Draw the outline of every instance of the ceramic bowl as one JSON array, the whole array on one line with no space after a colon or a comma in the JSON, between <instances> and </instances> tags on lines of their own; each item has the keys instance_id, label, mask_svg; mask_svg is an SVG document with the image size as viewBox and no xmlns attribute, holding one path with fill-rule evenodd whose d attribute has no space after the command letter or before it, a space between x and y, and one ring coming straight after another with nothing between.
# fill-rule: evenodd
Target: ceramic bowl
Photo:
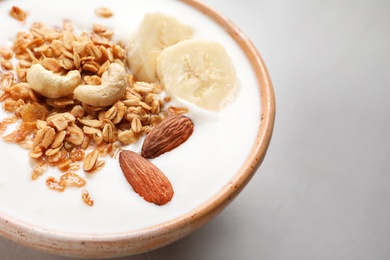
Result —
<instances>
[{"instance_id":1,"label":"ceramic bowl","mask_svg":"<svg viewBox=\"0 0 390 260\"><path fill-rule=\"evenodd\" d=\"M249 39L229 20L217 11L198 1L189 0L173 1L165 0L160 3L168 2L182 8L188 8L197 13L224 33L241 52L237 55L242 55L250 74L242 74L253 78L253 83L247 84L244 78L241 88L243 92L247 91L254 101L250 111L244 112L256 115L249 119L255 122L247 126L252 132L248 145L241 149L237 147L229 151L229 142L222 143L216 151L231 152L232 156L240 154L243 158L235 169L216 167L217 171L230 171L222 183L218 183L218 187L201 201L176 214L171 214L175 217L162 219L155 224L147 225L139 228L100 232L100 229L94 230L67 231L66 228L58 228L42 225L6 211L0 207L0 234L5 237L15 242L34 249L53 254L76 257L95 258L105 258L139 254L168 245L190 234L217 216L243 189L257 171L265 156L271 139L275 116L275 104L273 88L267 69L259 53ZM105 1L96 1L96 5L111 7L110 3ZM57 7L49 5L41 8L53 8L53 12L60 12ZM123 5L130 5L137 1L123 1ZM168 206L165 212L176 210L174 206ZM75 4L80 1L65 1L69 5ZM33 1L38 4L45 3L45 0ZM245 114L238 114L236 118L245 117ZM214 164L213 160L211 159L205 163ZM182 193L178 192L175 196L180 197ZM15 5L23 3L14 1ZM117 167L111 171L118 171ZM239 134L235 138L241 138ZM216 176L222 173L216 172ZM2 200L8 200L4 196ZM3 4L8 2L2 0Z\"/></svg>"}]
</instances>

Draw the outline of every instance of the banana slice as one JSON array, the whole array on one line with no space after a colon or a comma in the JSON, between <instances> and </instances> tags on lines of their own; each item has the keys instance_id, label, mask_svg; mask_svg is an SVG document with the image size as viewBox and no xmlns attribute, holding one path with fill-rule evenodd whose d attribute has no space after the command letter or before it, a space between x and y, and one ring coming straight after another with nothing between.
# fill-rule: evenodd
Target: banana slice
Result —
<instances>
[{"instance_id":1,"label":"banana slice","mask_svg":"<svg viewBox=\"0 0 390 260\"><path fill-rule=\"evenodd\" d=\"M181 23L173 17L168 15L156 12L157 13L146 13L138 28L130 40L127 47L127 62L131 72L139 80L154 83L159 82L156 73L156 60L163 49L176 43L183 40L188 39L192 36L193 32L192 28Z\"/></svg>"},{"instance_id":2,"label":"banana slice","mask_svg":"<svg viewBox=\"0 0 390 260\"><path fill-rule=\"evenodd\" d=\"M219 111L235 98L238 92L238 83L234 66L229 56L224 48L218 43L204 40L192 39L180 42L162 51L157 61L157 73L160 80L160 84L165 87L166 91L171 95L183 99L200 107L212 111Z\"/></svg>"}]
</instances>

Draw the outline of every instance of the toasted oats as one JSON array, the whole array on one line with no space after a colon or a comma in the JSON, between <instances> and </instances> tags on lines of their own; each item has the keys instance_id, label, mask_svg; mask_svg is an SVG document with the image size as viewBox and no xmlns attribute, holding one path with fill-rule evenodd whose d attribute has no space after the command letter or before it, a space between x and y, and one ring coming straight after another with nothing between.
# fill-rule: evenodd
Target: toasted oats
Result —
<instances>
[{"instance_id":1,"label":"toasted oats","mask_svg":"<svg viewBox=\"0 0 390 260\"><path fill-rule=\"evenodd\" d=\"M99 36L109 39L111 39L114 34L114 32L110 30L106 30L105 32L101 32L97 33Z\"/></svg>"},{"instance_id":2,"label":"toasted oats","mask_svg":"<svg viewBox=\"0 0 390 260\"><path fill-rule=\"evenodd\" d=\"M111 108L104 113L104 118L110 120L114 119L117 114L118 110L117 106L113 105Z\"/></svg>"},{"instance_id":3,"label":"toasted oats","mask_svg":"<svg viewBox=\"0 0 390 260\"><path fill-rule=\"evenodd\" d=\"M93 27L92 25L93 32L97 33L98 34L106 31L107 30L105 26L101 24L93 24Z\"/></svg>"},{"instance_id":4,"label":"toasted oats","mask_svg":"<svg viewBox=\"0 0 390 260\"><path fill-rule=\"evenodd\" d=\"M69 51L73 51L73 44L75 40L75 38L72 32L64 30L62 34L62 40L65 48Z\"/></svg>"},{"instance_id":5,"label":"toasted oats","mask_svg":"<svg viewBox=\"0 0 390 260\"><path fill-rule=\"evenodd\" d=\"M93 57L97 60L98 60L102 57L102 53L98 47L94 44L92 42L86 46L86 50L88 51L89 55Z\"/></svg>"},{"instance_id":6,"label":"toasted oats","mask_svg":"<svg viewBox=\"0 0 390 260\"><path fill-rule=\"evenodd\" d=\"M81 187L85 186L86 182L85 180L75 173L71 172L66 172L65 174L61 175L60 180L59 182L61 186L66 187L72 187L70 186L77 187Z\"/></svg>"},{"instance_id":7,"label":"toasted oats","mask_svg":"<svg viewBox=\"0 0 390 260\"><path fill-rule=\"evenodd\" d=\"M53 156L59 152L60 152L61 149L63 144L61 142L61 146L60 146L56 148L50 148L45 151L45 155L49 157L52 156Z\"/></svg>"},{"instance_id":8,"label":"toasted oats","mask_svg":"<svg viewBox=\"0 0 390 260\"><path fill-rule=\"evenodd\" d=\"M38 130L42 129L47 127L47 122L42 120L36 120L36 125Z\"/></svg>"},{"instance_id":9,"label":"toasted oats","mask_svg":"<svg viewBox=\"0 0 390 260\"><path fill-rule=\"evenodd\" d=\"M20 67L20 64L17 64L15 71L16 71L16 74L18 78L21 82L26 82L27 70L28 69Z\"/></svg>"},{"instance_id":10,"label":"toasted oats","mask_svg":"<svg viewBox=\"0 0 390 260\"><path fill-rule=\"evenodd\" d=\"M93 170L98 160L99 152L98 150L93 150L93 151L86 155L85 159L84 160L83 167L84 171L89 172Z\"/></svg>"},{"instance_id":11,"label":"toasted oats","mask_svg":"<svg viewBox=\"0 0 390 260\"><path fill-rule=\"evenodd\" d=\"M7 89L7 88L11 87L14 82L14 74L13 76L12 72L2 72L4 73L0 73L0 89L3 90Z\"/></svg>"},{"instance_id":12,"label":"toasted oats","mask_svg":"<svg viewBox=\"0 0 390 260\"><path fill-rule=\"evenodd\" d=\"M84 135L84 139L81 145L80 146L82 149L87 150L89 146L90 142L90 138L91 140L90 136L86 135Z\"/></svg>"},{"instance_id":13,"label":"toasted oats","mask_svg":"<svg viewBox=\"0 0 390 260\"><path fill-rule=\"evenodd\" d=\"M150 111L152 109L151 106L146 103L142 101L141 100L140 105L141 107L146 110Z\"/></svg>"},{"instance_id":14,"label":"toasted oats","mask_svg":"<svg viewBox=\"0 0 390 260\"><path fill-rule=\"evenodd\" d=\"M55 127L57 131L61 131L65 130L68 126L69 125L68 122L64 116L60 114L56 114L52 116L50 116L47 120L47 124L50 126Z\"/></svg>"},{"instance_id":15,"label":"toasted oats","mask_svg":"<svg viewBox=\"0 0 390 260\"><path fill-rule=\"evenodd\" d=\"M2 122L0 122L0 136L5 132L6 128L6 124Z\"/></svg>"},{"instance_id":16,"label":"toasted oats","mask_svg":"<svg viewBox=\"0 0 390 260\"><path fill-rule=\"evenodd\" d=\"M28 54L30 59L35 63L39 63L39 61L33 52L34 51L29 50L31 49L26 49L26 51Z\"/></svg>"},{"instance_id":17,"label":"toasted oats","mask_svg":"<svg viewBox=\"0 0 390 260\"><path fill-rule=\"evenodd\" d=\"M107 71L108 68L111 63L109 60L106 60L99 68L98 73L97 71L98 76L100 76L101 77L105 71Z\"/></svg>"},{"instance_id":18,"label":"toasted oats","mask_svg":"<svg viewBox=\"0 0 390 260\"><path fill-rule=\"evenodd\" d=\"M164 116L158 115L151 115L150 120L150 125L154 127L155 126L161 122L164 118Z\"/></svg>"},{"instance_id":19,"label":"toasted oats","mask_svg":"<svg viewBox=\"0 0 390 260\"><path fill-rule=\"evenodd\" d=\"M123 47L119 45L115 45L112 47L112 51L115 58L121 60L121 61L125 59L125 52L124 48L121 48Z\"/></svg>"},{"instance_id":20,"label":"toasted oats","mask_svg":"<svg viewBox=\"0 0 390 260\"><path fill-rule=\"evenodd\" d=\"M160 103L159 101L154 99L151 103L151 113L154 114L159 114L160 112Z\"/></svg>"},{"instance_id":21,"label":"toasted oats","mask_svg":"<svg viewBox=\"0 0 390 260\"><path fill-rule=\"evenodd\" d=\"M115 59L114 58L113 51L112 53L112 48L108 48L106 49L107 51L107 58L110 62L114 62Z\"/></svg>"},{"instance_id":22,"label":"toasted oats","mask_svg":"<svg viewBox=\"0 0 390 260\"><path fill-rule=\"evenodd\" d=\"M73 32L73 23L72 25L71 21L67 20L64 20L62 24L63 30Z\"/></svg>"},{"instance_id":23,"label":"toasted oats","mask_svg":"<svg viewBox=\"0 0 390 260\"><path fill-rule=\"evenodd\" d=\"M50 46L50 47L53 51L55 55L56 56L58 57L62 55L64 47L64 44L62 40L53 40L49 46Z\"/></svg>"},{"instance_id":24,"label":"toasted oats","mask_svg":"<svg viewBox=\"0 0 390 260\"><path fill-rule=\"evenodd\" d=\"M4 70L13 70L14 68L13 64L9 60L3 59L1 59L1 68Z\"/></svg>"},{"instance_id":25,"label":"toasted oats","mask_svg":"<svg viewBox=\"0 0 390 260\"><path fill-rule=\"evenodd\" d=\"M81 163L77 161L75 162L72 161L70 157L69 160L71 160L71 162L68 169L67 170L69 171L76 172L80 170L81 168Z\"/></svg>"},{"instance_id":26,"label":"toasted oats","mask_svg":"<svg viewBox=\"0 0 390 260\"><path fill-rule=\"evenodd\" d=\"M67 127L66 132L67 130L67 135L65 139L67 141L77 146L81 145L83 143L84 137L84 133L76 124L72 123L71 125Z\"/></svg>"},{"instance_id":27,"label":"toasted oats","mask_svg":"<svg viewBox=\"0 0 390 260\"><path fill-rule=\"evenodd\" d=\"M138 92L141 93L151 93L153 91L154 87L154 85L150 83L144 82L138 82L140 81L133 83L133 89Z\"/></svg>"},{"instance_id":28,"label":"toasted oats","mask_svg":"<svg viewBox=\"0 0 390 260\"><path fill-rule=\"evenodd\" d=\"M74 56L72 51L66 50L68 49L63 48L62 51L62 55L61 53L60 57L65 57L70 59L73 60Z\"/></svg>"},{"instance_id":29,"label":"toasted oats","mask_svg":"<svg viewBox=\"0 0 390 260\"><path fill-rule=\"evenodd\" d=\"M114 130L111 124L105 124L103 128L102 133L103 140L107 143L112 143L116 141L116 136L115 138Z\"/></svg>"},{"instance_id":30,"label":"toasted oats","mask_svg":"<svg viewBox=\"0 0 390 260\"><path fill-rule=\"evenodd\" d=\"M117 109L117 112L114 118L111 119L111 122L115 125L120 123L124 117L126 112L126 106L122 103L124 102L119 101L114 104L114 105Z\"/></svg>"},{"instance_id":31,"label":"toasted oats","mask_svg":"<svg viewBox=\"0 0 390 260\"><path fill-rule=\"evenodd\" d=\"M98 128L102 127L103 123L104 122L94 119L78 119L79 122L86 126L97 128Z\"/></svg>"},{"instance_id":32,"label":"toasted oats","mask_svg":"<svg viewBox=\"0 0 390 260\"><path fill-rule=\"evenodd\" d=\"M39 146L37 147L29 152L29 156L34 159L40 158L43 154L43 150L41 146L40 148Z\"/></svg>"},{"instance_id":33,"label":"toasted oats","mask_svg":"<svg viewBox=\"0 0 390 260\"><path fill-rule=\"evenodd\" d=\"M93 133L93 138L94 142L96 145L100 145L103 141L103 135L101 131L98 132L94 134Z\"/></svg>"},{"instance_id":34,"label":"toasted oats","mask_svg":"<svg viewBox=\"0 0 390 260\"><path fill-rule=\"evenodd\" d=\"M74 147L75 149L75 145L74 144L70 142L65 139L63 145L63 146L66 151L71 151Z\"/></svg>"},{"instance_id":35,"label":"toasted oats","mask_svg":"<svg viewBox=\"0 0 390 260\"><path fill-rule=\"evenodd\" d=\"M76 148L78 147L74 148L73 148L70 153L69 157L72 161L73 162L79 162L84 160L85 155L85 151L80 148Z\"/></svg>"},{"instance_id":36,"label":"toasted oats","mask_svg":"<svg viewBox=\"0 0 390 260\"><path fill-rule=\"evenodd\" d=\"M50 147L53 149L58 148L58 147L62 148L63 144L63 142L65 139L66 135L66 131L64 130L62 131L60 131L56 133L56 136Z\"/></svg>"},{"instance_id":37,"label":"toasted oats","mask_svg":"<svg viewBox=\"0 0 390 260\"><path fill-rule=\"evenodd\" d=\"M10 48L2 47L0 45L0 57L5 58L3 59L9 60L13 57L14 53Z\"/></svg>"},{"instance_id":38,"label":"toasted oats","mask_svg":"<svg viewBox=\"0 0 390 260\"><path fill-rule=\"evenodd\" d=\"M105 117L105 115L107 111L103 110L99 111L97 116L98 120L102 121L102 123L104 119L108 119Z\"/></svg>"},{"instance_id":39,"label":"toasted oats","mask_svg":"<svg viewBox=\"0 0 390 260\"><path fill-rule=\"evenodd\" d=\"M30 89L28 84L23 82L18 82L4 90L9 93L10 93L12 99L15 100L20 100L18 99L27 100L29 97L29 89Z\"/></svg>"},{"instance_id":40,"label":"toasted oats","mask_svg":"<svg viewBox=\"0 0 390 260\"><path fill-rule=\"evenodd\" d=\"M188 113L188 108L180 107L169 106L168 108L168 112L173 115L179 115Z\"/></svg>"},{"instance_id":41,"label":"toasted oats","mask_svg":"<svg viewBox=\"0 0 390 260\"><path fill-rule=\"evenodd\" d=\"M24 101L20 99L16 101L11 99L7 99L4 103L4 110L8 112L12 112L16 113L16 112L19 108L24 106L25 105Z\"/></svg>"},{"instance_id":42,"label":"toasted oats","mask_svg":"<svg viewBox=\"0 0 390 260\"><path fill-rule=\"evenodd\" d=\"M70 158L66 158L62 160L56 165L58 169L62 172L73 170L75 170L72 167L72 160Z\"/></svg>"},{"instance_id":43,"label":"toasted oats","mask_svg":"<svg viewBox=\"0 0 390 260\"><path fill-rule=\"evenodd\" d=\"M83 202L89 206L93 206L94 205L94 201L92 200L88 191L87 190L83 190L82 193L82 198Z\"/></svg>"},{"instance_id":44,"label":"toasted oats","mask_svg":"<svg viewBox=\"0 0 390 260\"><path fill-rule=\"evenodd\" d=\"M72 54L74 54L73 59L74 66L75 66L77 70L79 70L81 66L80 61L80 57L79 53L75 52Z\"/></svg>"},{"instance_id":45,"label":"toasted oats","mask_svg":"<svg viewBox=\"0 0 390 260\"><path fill-rule=\"evenodd\" d=\"M80 105L77 105L73 107L70 113L76 118L80 118L84 117L85 113L85 112L84 108Z\"/></svg>"},{"instance_id":46,"label":"toasted oats","mask_svg":"<svg viewBox=\"0 0 390 260\"><path fill-rule=\"evenodd\" d=\"M93 127L85 126L83 126L83 130L85 134L92 135L98 133L100 130Z\"/></svg>"},{"instance_id":47,"label":"toasted oats","mask_svg":"<svg viewBox=\"0 0 390 260\"><path fill-rule=\"evenodd\" d=\"M98 16L105 18L109 18L113 16L113 12L108 8L104 7L100 7L95 10L95 14Z\"/></svg>"},{"instance_id":48,"label":"toasted oats","mask_svg":"<svg viewBox=\"0 0 390 260\"><path fill-rule=\"evenodd\" d=\"M45 158L49 166L54 167L55 167L60 163L62 162L62 154L60 153L55 153L55 154L48 156L42 156L42 158Z\"/></svg>"},{"instance_id":49,"label":"toasted oats","mask_svg":"<svg viewBox=\"0 0 390 260\"><path fill-rule=\"evenodd\" d=\"M54 99L52 105L53 103L54 107L61 108L65 108L67 106L73 105L75 103L73 99L74 98L56 98L58 99Z\"/></svg>"},{"instance_id":50,"label":"toasted oats","mask_svg":"<svg viewBox=\"0 0 390 260\"><path fill-rule=\"evenodd\" d=\"M142 125L141 120L137 117L135 118L131 121L131 130L135 133L137 134L141 132L142 130Z\"/></svg>"},{"instance_id":51,"label":"toasted oats","mask_svg":"<svg viewBox=\"0 0 390 260\"><path fill-rule=\"evenodd\" d=\"M140 118L139 114L133 112L129 112L129 110L128 110L125 116L126 120L129 122L130 122L135 118Z\"/></svg>"},{"instance_id":52,"label":"toasted oats","mask_svg":"<svg viewBox=\"0 0 390 260\"><path fill-rule=\"evenodd\" d=\"M101 80L100 76L96 75L93 75L89 77L87 76L83 78L87 78L89 79L87 84L94 85L101 85L102 83L102 78Z\"/></svg>"},{"instance_id":53,"label":"toasted oats","mask_svg":"<svg viewBox=\"0 0 390 260\"><path fill-rule=\"evenodd\" d=\"M60 114L70 123L74 123L76 120L75 116L71 113L69 112L65 112Z\"/></svg>"},{"instance_id":54,"label":"toasted oats","mask_svg":"<svg viewBox=\"0 0 390 260\"><path fill-rule=\"evenodd\" d=\"M50 128L46 131L45 132L42 141L37 145L39 146L45 149L46 149L52 144L56 137L55 129L51 127L47 127Z\"/></svg>"},{"instance_id":55,"label":"toasted oats","mask_svg":"<svg viewBox=\"0 0 390 260\"><path fill-rule=\"evenodd\" d=\"M73 58L69 58L69 57L64 56L60 59L59 64L61 69L62 68L68 71L72 70L76 68L77 68L74 62L74 56Z\"/></svg>"},{"instance_id":56,"label":"toasted oats","mask_svg":"<svg viewBox=\"0 0 390 260\"><path fill-rule=\"evenodd\" d=\"M13 116L3 119L2 123L5 124L10 124L14 123L18 120L18 116L17 118L14 114Z\"/></svg>"},{"instance_id":57,"label":"toasted oats","mask_svg":"<svg viewBox=\"0 0 390 260\"><path fill-rule=\"evenodd\" d=\"M43 175L43 173L47 171L48 167L48 166L45 161L41 160L37 160L37 163L32 172L32 177L31 175L32 180L36 180L37 179L41 176Z\"/></svg>"},{"instance_id":58,"label":"toasted oats","mask_svg":"<svg viewBox=\"0 0 390 260\"><path fill-rule=\"evenodd\" d=\"M109 144L100 145L98 148L101 156L102 155L108 155L112 158L117 155L120 151L120 145L116 143L111 143Z\"/></svg>"},{"instance_id":59,"label":"toasted oats","mask_svg":"<svg viewBox=\"0 0 390 260\"><path fill-rule=\"evenodd\" d=\"M42 142L46 132L50 129L52 128L48 126L44 126L44 127L38 129L38 130L35 135L32 147L34 149Z\"/></svg>"},{"instance_id":60,"label":"toasted oats","mask_svg":"<svg viewBox=\"0 0 390 260\"><path fill-rule=\"evenodd\" d=\"M95 172L100 170L104 167L105 163L105 161L103 160L98 160L93 171Z\"/></svg>"},{"instance_id":61,"label":"toasted oats","mask_svg":"<svg viewBox=\"0 0 390 260\"><path fill-rule=\"evenodd\" d=\"M19 60L18 65L22 68L29 68L32 64L32 62L31 61L23 60Z\"/></svg>"},{"instance_id":62,"label":"toasted oats","mask_svg":"<svg viewBox=\"0 0 390 260\"><path fill-rule=\"evenodd\" d=\"M91 36L90 37L93 42L97 45L102 45L106 47L111 47L113 45L108 38L106 38L95 33L91 33Z\"/></svg>"},{"instance_id":63,"label":"toasted oats","mask_svg":"<svg viewBox=\"0 0 390 260\"><path fill-rule=\"evenodd\" d=\"M131 144L135 142L139 139L139 136L135 134L132 130L126 130L124 131L119 133L118 135L118 139L122 144L127 145Z\"/></svg>"},{"instance_id":64,"label":"toasted oats","mask_svg":"<svg viewBox=\"0 0 390 260\"><path fill-rule=\"evenodd\" d=\"M10 11L10 16L19 21L25 21L28 15L28 13L20 8L16 6L12 6L12 7Z\"/></svg>"},{"instance_id":65,"label":"toasted oats","mask_svg":"<svg viewBox=\"0 0 390 260\"><path fill-rule=\"evenodd\" d=\"M53 190L60 191L58 192L63 192L65 189L65 187L61 185L61 183L53 177L50 177L46 179L46 183L47 187L48 187Z\"/></svg>"},{"instance_id":66,"label":"toasted oats","mask_svg":"<svg viewBox=\"0 0 390 260\"><path fill-rule=\"evenodd\" d=\"M45 40L43 36L42 38L38 37L40 38L35 38L25 44L25 48L29 49L34 52L38 52L38 47L46 47L41 45L45 43Z\"/></svg>"},{"instance_id":67,"label":"toasted oats","mask_svg":"<svg viewBox=\"0 0 390 260\"><path fill-rule=\"evenodd\" d=\"M87 71L93 73L97 73L99 71L99 67L97 63L92 61L87 61L82 67L84 71Z\"/></svg>"}]
</instances>

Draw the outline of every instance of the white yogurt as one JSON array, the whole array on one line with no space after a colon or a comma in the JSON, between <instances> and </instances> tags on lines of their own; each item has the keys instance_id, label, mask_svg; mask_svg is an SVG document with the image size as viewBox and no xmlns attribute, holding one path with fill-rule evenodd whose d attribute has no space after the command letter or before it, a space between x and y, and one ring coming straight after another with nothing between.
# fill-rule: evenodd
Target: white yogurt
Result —
<instances>
[{"instance_id":1,"label":"white yogurt","mask_svg":"<svg viewBox=\"0 0 390 260\"><path fill-rule=\"evenodd\" d=\"M11 144L0 141L0 211L17 219L46 228L51 228L62 231L82 233L104 233L131 231L162 223L185 214L205 202L222 189L237 172L247 157L254 143L260 122L260 105L258 85L255 74L242 50L227 33L209 18L200 12L178 1L172 0L124 0L108 1L104 0L62 1L40 0L29 1L13 0L0 1L0 21L3 26L0 32L0 46L11 46L17 31L26 30L35 22L43 22L50 26L61 26L64 19L71 20L77 32L90 31L93 23L100 23L115 31L116 40L126 40L135 29L145 13L151 11L159 11L172 15L184 23L192 26L195 32L194 38L200 38L217 41L224 46L234 62L241 85L241 90L236 100L219 113L207 112L187 104L190 109L189 117L194 121L195 129L190 139L178 148L152 160L167 176L172 183L175 193L171 202L164 206L159 206L146 202L134 192L123 176L118 161L107 157L105 167L97 173L85 175L81 170L80 175L85 176L87 183L86 187L95 203L92 207L85 205L81 198L81 188L68 188L62 193L48 189L45 184L46 178L50 176L58 177L62 173L52 168L36 181L31 180L31 166L27 152L15 144ZM30 12L25 23L18 22L8 15L11 6L17 6ZM93 11L99 7L108 7L115 13L111 19L98 18ZM1 108L0 120L8 116ZM138 151L139 147L131 147Z\"/></svg>"}]
</instances>

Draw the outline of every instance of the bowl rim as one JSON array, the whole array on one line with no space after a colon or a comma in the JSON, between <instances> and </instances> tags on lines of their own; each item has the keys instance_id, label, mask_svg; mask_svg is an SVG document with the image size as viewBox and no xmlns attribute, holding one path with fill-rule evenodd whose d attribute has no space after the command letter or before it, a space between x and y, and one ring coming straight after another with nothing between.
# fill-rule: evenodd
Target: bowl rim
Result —
<instances>
[{"instance_id":1,"label":"bowl rim","mask_svg":"<svg viewBox=\"0 0 390 260\"><path fill-rule=\"evenodd\" d=\"M139 254L168 245L184 237L210 221L226 208L238 195L252 178L263 161L270 143L273 131L275 118L275 96L271 80L268 71L262 58L253 43L245 36L243 32L226 17L211 7L197 0L178 0L192 7L209 17L228 33L244 52L255 73L260 93L261 117L256 139L249 154L244 163L237 172L223 188L211 198L193 210L175 219L153 226L129 232L116 232L112 234L83 234L60 232L34 226L23 221L16 220L4 213L0 213L0 235L24 246L44 252L58 255L91 258L99 258L118 257Z\"/></svg>"}]
</instances>

